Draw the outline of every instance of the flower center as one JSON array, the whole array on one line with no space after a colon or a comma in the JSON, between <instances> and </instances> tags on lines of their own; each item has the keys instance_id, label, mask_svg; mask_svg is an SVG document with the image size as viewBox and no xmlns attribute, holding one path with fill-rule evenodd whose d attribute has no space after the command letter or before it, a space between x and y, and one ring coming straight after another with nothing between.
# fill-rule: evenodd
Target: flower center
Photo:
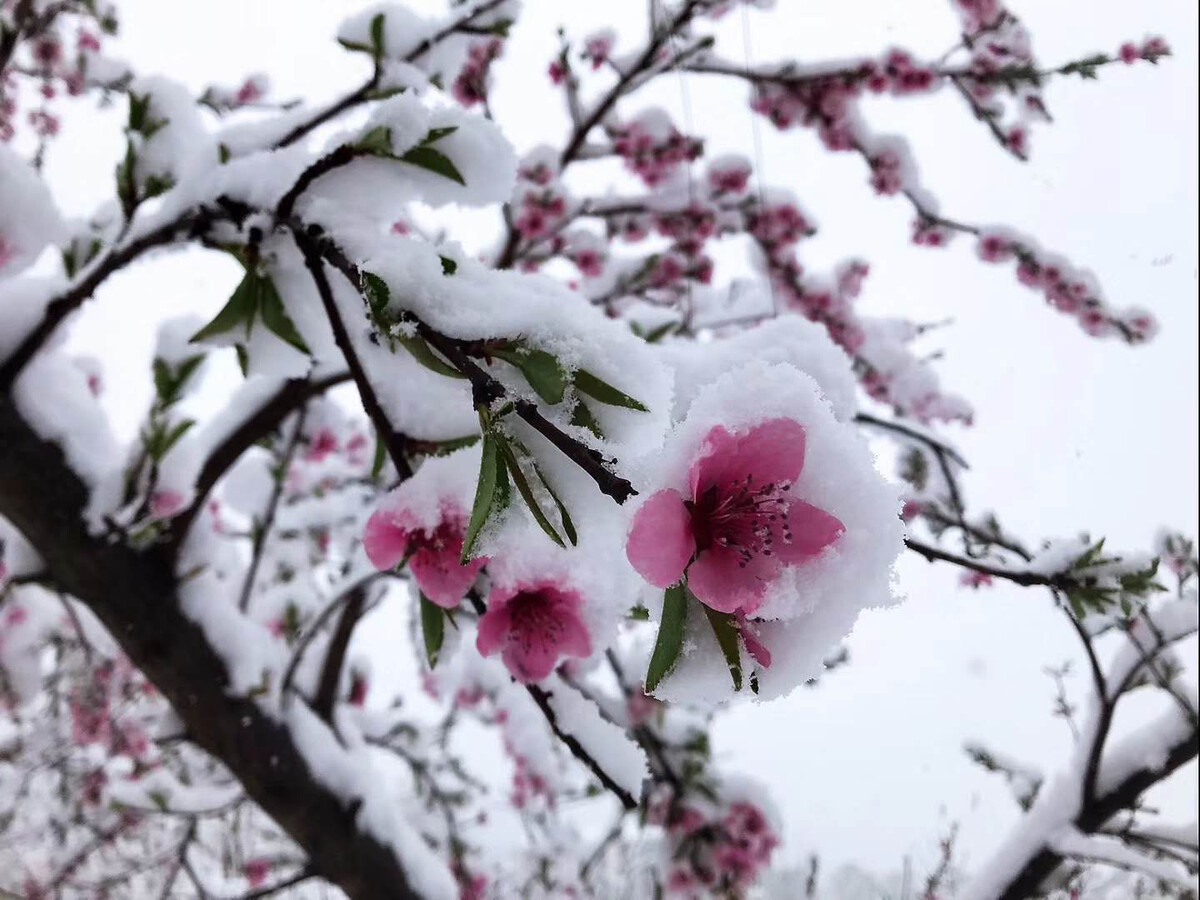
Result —
<instances>
[{"instance_id":1,"label":"flower center","mask_svg":"<svg viewBox=\"0 0 1200 900\"><path fill-rule=\"evenodd\" d=\"M725 547L738 553L740 567L745 568L756 556L769 557L774 556L776 540L790 544L793 538L787 516L790 503L789 491L792 485L788 482L769 482L758 484L751 473L743 479L709 487L696 501L687 503L698 552L714 546Z\"/></svg>"},{"instance_id":2,"label":"flower center","mask_svg":"<svg viewBox=\"0 0 1200 900\"><path fill-rule=\"evenodd\" d=\"M509 639L518 641L525 652L533 650L535 643L541 647L554 647L559 643L564 631L564 624L552 600L540 592L520 592L508 602L513 629Z\"/></svg>"}]
</instances>

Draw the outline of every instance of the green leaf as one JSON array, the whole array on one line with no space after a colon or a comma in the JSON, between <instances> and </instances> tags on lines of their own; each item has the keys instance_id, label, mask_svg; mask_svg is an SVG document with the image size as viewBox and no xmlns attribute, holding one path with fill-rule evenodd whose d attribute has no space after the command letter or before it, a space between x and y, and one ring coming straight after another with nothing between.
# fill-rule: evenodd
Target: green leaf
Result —
<instances>
[{"instance_id":1,"label":"green leaf","mask_svg":"<svg viewBox=\"0 0 1200 900\"><path fill-rule=\"evenodd\" d=\"M429 146L420 145L409 150L398 158L402 161L442 176L459 184L465 186L466 182L462 175L451 160L439 151Z\"/></svg>"},{"instance_id":2,"label":"green leaf","mask_svg":"<svg viewBox=\"0 0 1200 900\"><path fill-rule=\"evenodd\" d=\"M249 358L246 348L243 344L239 343L235 345L235 350L239 367L243 377L248 377Z\"/></svg>"},{"instance_id":3,"label":"green leaf","mask_svg":"<svg viewBox=\"0 0 1200 900\"><path fill-rule=\"evenodd\" d=\"M130 91L129 99L128 130L140 133L147 124L151 98L149 94L140 96Z\"/></svg>"},{"instance_id":4,"label":"green leaf","mask_svg":"<svg viewBox=\"0 0 1200 900\"><path fill-rule=\"evenodd\" d=\"M451 258L444 256L440 256L443 272L443 274L448 276L456 274L458 267L457 261Z\"/></svg>"},{"instance_id":5,"label":"green leaf","mask_svg":"<svg viewBox=\"0 0 1200 900\"><path fill-rule=\"evenodd\" d=\"M431 601L421 592L419 597L421 625L426 655L430 668L435 668L444 642L445 612L442 608Z\"/></svg>"},{"instance_id":6,"label":"green leaf","mask_svg":"<svg viewBox=\"0 0 1200 900\"><path fill-rule=\"evenodd\" d=\"M395 158L392 147L390 129L385 126L376 126L354 144L355 149L378 156Z\"/></svg>"},{"instance_id":7,"label":"green leaf","mask_svg":"<svg viewBox=\"0 0 1200 900\"><path fill-rule=\"evenodd\" d=\"M645 690L648 694L653 692L662 680L674 667L682 647L687 611L687 591L681 582L668 588L664 594L663 609L659 631L649 664L645 680Z\"/></svg>"},{"instance_id":8,"label":"green leaf","mask_svg":"<svg viewBox=\"0 0 1200 900\"><path fill-rule=\"evenodd\" d=\"M172 189L175 185L174 179L168 175L151 175L147 177L144 187L142 199L152 199L161 195Z\"/></svg>"},{"instance_id":9,"label":"green leaf","mask_svg":"<svg viewBox=\"0 0 1200 900\"><path fill-rule=\"evenodd\" d=\"M125 155L116 170L117 193L123 211L128 219L137 204L137 189L135 176L136 156L132 141L128 141Z\"/></svg>"},{"instance_id":10,"label":"green leaf","mask_svg":"<svg viewBox=\"0 0 1200 900\"><path fill-rule=\"evenodd\" d=\"M643 605L640 604L630 609L627 618L637 621L649 621L649 610Z\"/></svg>"},{"instance_id":11,"label":"green leaf","mask_svg":"<svg viewBox=\"0 0 1200 900\"><path fill-rule=\"evenodd\" d=\"M223 165L229 162L232 157L232 152L228 146L223 143L218 143L218 158L219 164Z\"/></svg>"},{"instance_id":12,"label":"green leaf","mask_svg":"<svg viewBox=\"0 0 1200 900\"><path fill-rule=\"evenodd\" d=\"M270 278L255 276L258 283L259 308L264 326L279 338L304 354L312 354L286 310L278 292Z\"/></svg>"},{"instance_id":13,"label":"green leaf","mask_svg":"<svg viewBox=\"0 0 1200 900\"><path fill-rule=\"evenodd\" d=\"M742 674L740 654L740 631L734 614L719 612L702 604L705 612L724 656L732 678L735 692L742 689Z\"/></svg>"},{"instance_id":14,"label":"green leaf","mask_svg":"<svg viewBox=\"0 0 1200 900\"><path fill-rule=\"evenodd\" d=\"M394 339L411 354L415 360L428 369L444 376L459 379L467 377L450 364L437 355L423 338L418 335L408 336L397 334Z\"/></svg>"},{"instance_id":15,"label":"green leaf","mask_svg":"<svg viewBox=\"0 0 1200 900\"><path fill-rule=\"evenodd\" d=\"M252 275L247 274L239 284L226 304L210 322L191 337L189 343L198 343L233 330L243 324L248 338L257 310L257 298Z\"/></svg>"},{"instance_id":16,"label":"green leaf","mask_svg":"<svg viewBox=\"0 0 1200 900\"><path fill-rule=\"evenodd\" d=\"M584 370L580 369L574 373L573 380L575 387L581 392L604 404L621 407L642 412L649 412L648 408L639 401L617 389L601 379Z\"/></svg>"},{"instance_id":17,"label":"green leaf","mask_svg":"<svg viewBox=\"0 0 1200 900\"><path fill-rule=\"evenodd\" d=\"M501 510L508 503L508 483L504 463L495 439L491 434L484 434L480 470L471 516L464 537L463 548L460 560L463 565L469 562L480 533L493 513Z\"/></svg>"},{"instance_id":18,"label":"green leaf","mask_svg":"<svg viewBox=\"0 0 1200 900\"><path fill-rule=\"evenodd\" d=\"M161 442L156 458L159 459L163 458L169 451L196 422L191 419L184 419L173 427L170 431L166 433Z\"/></svg>"},{"instance_id":19,"label":"green leaf","mask_svg":"<svg viewBox=\"0 0 1200 900\"><path fill-rule=\"evenodd\" d=\"M542 350L525 348L520 345L510 349L493 350L493 355L511 364L520 370L528 383L543 401L553 404L559 403L563 400L567 384L567 377L557 359L552 355Z\"/></svg>"},{"instance_id":20,"label":"green leaf","mask_svg":"<svg viewBox=\"0 0 1200 900\"><path fill-rule=\"evenodd\" d=\"M586 428L599 439L604 439L604 435L599 425L587 404L580 400L576 402L575 406L572 412L570 423L573 425Z\"/></svg>"},{"instance_id":21,"label":"green leaf","mask_svg":"<svg viewBox=\"0 0 1200 900\"><path fill-rule=\"evenodd\" d=\"M371 19L370 26L371 51L377 60L384 55L385 49L384 33L385 19L385 13L378 13Z\"/></svg>"},{"instance_id":22,"label":"green leaf","mask_svg":"<svg viewBox=\"0 0 1200 900\"><path fill-rule=\"evenodd\" d=\"M648 343L652 344L657 343L677 329L680 323L669 321L658 326L644 335L644 340Z\"/></svg>"},{"instance_id":23,"label":"green leaf","mask_svg":"<svg viewBox=\"0 0 1200 900\"><path fill-rule=\"evenodd\" d=\"M428 146L454 133L458 130L458 126L443 126L445 127L434 128L429 131L420 143L423 146Z\"/></svg>"},{"instance_id":24,"label":"green leaf","mask_svg":"<svg viewBox=\"0 0 1200 900\"><path fill-rule=\"evenodd\" d=\"M553 488L539 466L535 462L533 468L542 484L553 500L559 512L561 524L569 542L574 546L578 544L578 536L567 508Z\"/></svg>"},{"instance_id":25,"label":"green leaf","mask_svg":"<svg viewBox=\"0 0 1200 900\"><path fill-rule=\"evenodd\" d=\"M515 452L509 442L502 435L494 434L493 439L522 498L542 530L558 545L565 548L565 544L541 508L521 467Z\"/></svg>"},{"instance_id":26,"label":"green leaf","mask_svg":"<svg viewBox=\"0 0 1200 900\"><path fill-rule=\"evenodd\" d=\"M371 476L372 480L377 480L380 476L387 458L387 452L386 445L376 430L373 463L372 463Z\"/></svg>"}]
</instances>

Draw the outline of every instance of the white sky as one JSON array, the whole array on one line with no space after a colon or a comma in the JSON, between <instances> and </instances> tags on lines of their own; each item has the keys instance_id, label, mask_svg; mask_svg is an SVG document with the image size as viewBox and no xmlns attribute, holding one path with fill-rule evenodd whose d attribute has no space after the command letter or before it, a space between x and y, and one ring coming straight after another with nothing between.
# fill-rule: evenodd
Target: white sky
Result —
<instances>
[{"instance_id":1,"label":"white sky","mask_svg":"<svg viewBox=\"0 0 1200 900\"><path fill-rule=\"evenodd\" d=\"M908 101L872 100L864 113L876 130L907 135L925 181L953 218L1017 226L1096 273L1113 303L1146 305L1163 321L1163 333L1152 345L1137 350L1088 338L1001 269L977 262L968 241L941 252L908 246L909 207L872 197L861 160L820 151L812 133L761 128L766 178L793 189L823 230L801 249L807 267L821 272L849 254L865 256L873 267L861 305L870 312L956 322L926 339L929 351L944 349L943 382L975 403L978 424L953 436L973 466L965 482L972 509L995 508L1006 526L1029 540L1088 529L1116 548L1147 549L1159 524L1197 532L1197 6L1180 0L1015 0L1009 5L1030 25L1041 60L1056 63L1154 32L1167 37L1177 54L1158 67L1106 68L1099 82L1054 81L1045 92L1056 123L1033 132L1033 161L1023 166L1000 152L951 91ZM724 763L770 781L787 820L786 851L796 857L818 850L826 870L851 857L884 871L911 855L918 874L936 857L936 841L951 820L961 821L965 862L978 861L1016 819L1002 782L977 771L960 750L969 737L1051 769L1068 751L1068 729L1050 716L1053 688L1041 667L1077 657L1073 636L1043 593L1001 587L977 593L956 590L956 572L906 557L900 569L906 604L862 617L851 642L852 662L818 687L770 705L740 708L717 729L716 748ZM269 72L278 97L328 98L362 79L363 60L342 52L331 39L338 20L362 4L317 0L124 0L120 51L143 73L164 72L199 90L209 83L237 84L249 71ZM231 268L196 254L158 259L112 280L79 321L74 343L104 358L114 416L130 429L149 399L146 374L154 321L190 309L212 313L224 302L236 276ZM957 27L948 0L778 0L776 14L748 16L753 61L793 57L808 62L902 45L934 57L953 42ZM640 28L643 0L526 0L526 12L500 65L494 108L509 137L521 148L560 134L566 122L544 76L563 19L576 37L607 24L629 39ZM48 163L63 208L83 216L111 194L111 173L122 147L118 124L86 114L69 119ZM694 127L714 151L752 152L752 124L744 87L709 78L686 87ZM1195 815L1195 765L1157 798L1164 807ZM680 81L666 78L626 110L654 100L671 108L682 125ZM726 53L742 53L742 17L734 14L722 26ZM1070 687L1080 699L1088 685L1079 667ZM475 215L465 233L476 235L483 220Z\"/></svg>"}]
</instances>

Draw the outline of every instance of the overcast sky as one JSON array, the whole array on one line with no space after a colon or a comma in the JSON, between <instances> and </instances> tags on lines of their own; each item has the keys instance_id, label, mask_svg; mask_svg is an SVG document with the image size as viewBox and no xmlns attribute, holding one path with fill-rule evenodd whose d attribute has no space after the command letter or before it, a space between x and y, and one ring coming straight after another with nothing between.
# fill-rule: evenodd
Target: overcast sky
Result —
<instances>
[{"instance_id":1,"label":"overcast sky","mask_svg":"<svg viewBox=\"0 0 1200 900\"><path fill-rule=\"evenodd\" d=\"M909 207L872 196L859 158L829 156L810 133L761 128L765 179L793 189L822 229L801 251L806 267L821 272L848 255L864 256L873 267L861 305L870 312L955 324L926 338L929 351L945 350L939 369L946 385L975 403L977 424L952 436L973 465L965 485L972 510L995 508L1006 526L1029 541L1088 530L1116 548L1147 549L1159 525L1197 531L1197 6L1187 0L1029 0L1009 4L1030 25L1041 60L1056 63L1154 32L1168 38L1177 55L1161 65L1106 68L1099 82L1060 81L1045 90L1056 123L1034 130L1030 164L1003 155L950 90L928 99L871 101L864 112L875 130L907 135L924 179L953 218L1016 226L1096 273L1112 303L1150 307L1164 325L1155 343L1139 349L1093 340L1014 282L1010 270L978 263L967 241L942 252L908 245ZM937 837L958 820L967 864L980 859L1014 821L1015 808L1001 783L976 770L960 751L964 738L976 738L1049 769L1066 757L1070 733L1051 713L1053 688L1041 668L1077 656L1074 638L1044 593L999 587L976 593L957 590L956 573L905 558L900 573L906 604L862 617L851 642L852 662L818 687L768 705L739 708L717 731L716 748L725 764L770 779L787 820L786 851L796 857L818 850L828 866L852 858L884 871L911 855L918 873L935 859ZM332 39L339 18L362 4L329 0L123 0L121 51L141 73L164 72L199 90L211 82L237 84L250 71L270 72L278 97L331 98L362 80L363 59L341 52ZM147 360L157 317L186 310L216 311L237 279L231 265L194 253L157 259L111 280L75 326L74 344L105 359L113 415L128 431L148 401ZM955 41L956 23L946 0L777 0L777 13L747 15L751 60L820 59L874 52L892 43L935 57ZM566 124L544 76L561 19L576 37L607 24L632 41L641 27L644 0L593 3L526 0L527 10L500 65L494 106L503 129L520 148L560 135ZM111 171L123 146L118 124L86 114L75 117L50 151L49 172L66 211L83 216L111 195ZM752 151L753 126L741 84L667 79L632 104L663 103L684 123L682 99L712 151ZM1195 815L1195 765L1159 798L1164 807ZM727 53L743 53L742 16L732 14L721 27ZM475 242L490 219L473 215L462 234ZM1081 699L1088 685L1080 669L1070 688Z\"/></svg>"}]
</instances>

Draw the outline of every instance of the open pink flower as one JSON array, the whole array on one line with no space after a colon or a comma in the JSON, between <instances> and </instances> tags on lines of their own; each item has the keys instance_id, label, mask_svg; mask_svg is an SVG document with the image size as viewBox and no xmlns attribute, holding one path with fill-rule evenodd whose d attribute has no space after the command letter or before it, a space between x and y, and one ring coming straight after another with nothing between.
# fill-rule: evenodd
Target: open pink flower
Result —
<instances>
[{"instance_id":1,"label":"open pink flower","mask_svg":"<svg viewBox=\"0 0 1200 900\"><path fill-rule=\"evenodd\" d=\"M372 563L379 571L391 569L407 558L413 575L421 591L434 603L448 609L457 607L488 560L484 557L476 558L463 565L460 561L464 541L465 515L456 509L444 506L442 520L432 529L421 526L411 512L403 508L389 508L385 506L375 512L367 522L363 539L365 552Z\"/></svg>"},{"instance_id":2,"label":"open pink flower","mask_svg":"<svg viewBox=\"0 0 1200 900\"><path fill-rule=\"evenodd\" d=\"M479 622L477 648L482 655L491 656L499 652L513 677L524 683L539 681L549 676L563 656L588 657L592 651L590 635L580 615L582 600L579 594L554 582L545 581L493 588L488 600L488 609Z\"/></svg>"},{"instance_id":3,"label":"open pink flower","mask_svg":"<svg viewBox=\"0 0 1200 900\"><path fill-rule=\"evenodd\" d=\"M779 417L737 435L718 425L708 433L699 456L689 471L690 498L668 488L651 496L637 513L626 545L628 560L649 583L664 588L674 584L687 572L689 589L701 602L718 611L752 614L762 602L767 586L785 567L803 564L815 558L844 532L844 525L835 517L795 496L792 486L804 467L806 436L804 428L794 420Z\"/></svg>"},{"instance_id":4,"label":"open pink flower","mask_svg":"<svg viewBox=\"0 0 1200 900\"><path fill-rule=\"evenodd\" d=\"M243 868L243 873L250 887L255 888L262 886L266 881L271 871L271 864L268 860L261 858L253 858L246 861Z\"/></svg>"}]
</instances>

